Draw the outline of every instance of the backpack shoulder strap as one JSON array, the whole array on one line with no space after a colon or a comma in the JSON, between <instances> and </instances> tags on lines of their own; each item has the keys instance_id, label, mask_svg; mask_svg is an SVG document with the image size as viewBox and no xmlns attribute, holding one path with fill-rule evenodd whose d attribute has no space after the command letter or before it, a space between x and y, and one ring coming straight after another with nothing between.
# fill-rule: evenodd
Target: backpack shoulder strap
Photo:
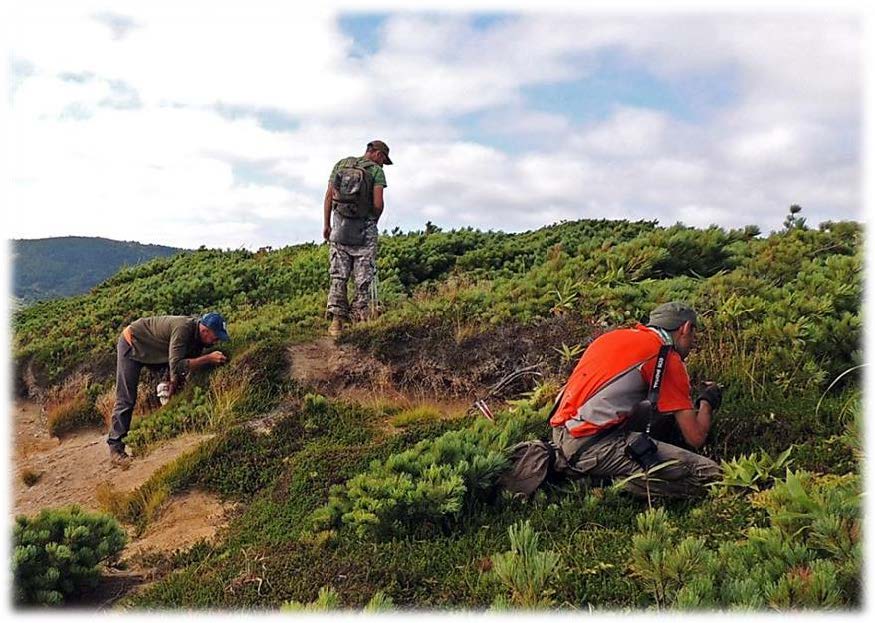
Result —
<instances>
[{"instance_id":1,"label":"backpack shoulder strap","mask_svg":"<svg viewBox=\"0 0 875 623\"><path fill-rule=\"evenodd\" d=\"M673 347L669 344L663 344L659 350L647 398L651 406L646 429L646 434L650 434L654 414L657 410L657 405L662 383L665 375L668 356Z\"/></svg>"}]
</instances>

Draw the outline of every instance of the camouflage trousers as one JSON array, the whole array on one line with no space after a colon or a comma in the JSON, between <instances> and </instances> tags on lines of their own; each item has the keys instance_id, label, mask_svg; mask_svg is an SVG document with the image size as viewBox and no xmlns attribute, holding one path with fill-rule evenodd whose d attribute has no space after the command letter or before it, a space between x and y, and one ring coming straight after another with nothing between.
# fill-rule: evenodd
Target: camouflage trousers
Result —
<instances>
[{"instance_id":1,"label":"camouflage trousers","mask_svg":"<svg viewBox=\"0 0 875 623\"><path fill-rule=\"evenodd\" d=\"M329 270L330 282L326 314L329 319L336 316L346 320L351 319L362 320L368 317L370 298L370 290L375 277L378 240L378 231L376 221L365 229L365 243L361 246L329 242ZM348 301L348 283L351 275L353 278L355 291L351 307Z\"/></svg>"},{"instance_id":2,"label":"camouflage trousers","mask_svg":"<svg viewBox=\"0 0 875 623\"><path fill-rule=\"evenodd\" d=\"M624 490L638 496L646 496L649 487L650 495L677 498L689 498L703 495L706 491L705 485L721 478L723 472L717 463L698 454L664 442L653 440L657 448L657 465L672 460L677 461L652 474L647 482L643 478L635 478L624 485ZM626 441L644 433L619 431L594 440L572 437L565 427L553 427L553 441L562 449L562 453L569 458L584 444L589 444L574 464L569 466L571 474L598 479L609 478L622 479L643 471L640 465L625 455Z\"/></svg>"}]
</instances>

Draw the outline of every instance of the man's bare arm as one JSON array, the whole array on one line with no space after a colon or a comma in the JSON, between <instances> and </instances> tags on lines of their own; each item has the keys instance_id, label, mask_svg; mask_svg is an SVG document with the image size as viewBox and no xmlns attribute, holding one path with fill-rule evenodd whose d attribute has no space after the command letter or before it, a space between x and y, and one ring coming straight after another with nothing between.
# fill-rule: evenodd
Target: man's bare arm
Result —
<instances>
[{"instance_id":1,"label":"man's bare arm","mask_svg":"<svg viewBox=\"0 0 875 623\"><path fill-rule=\"evenodd\" d=\"M697 449L701 448L704 444L711 427L712 406L707 401L701 400L698 411L691 409L679 411L674 414L679 428L685 441L691 446Z\"/></svg>"},{"instance_id":2,"label":"man's bare arm","mask_svg":"<svg viewBox=\"0 0 875 623\"><path fill-rule=\"evenodd\" d=\"M333 185L329 181L323 202L323 236L325 240L328 240L331 233L331 211L333 195Z\"/></svg>"},{"instance_id":3,"label":"man's bare arm","mask_svg":"<svg viewBox=\"0 0 875 623\"><path fill-rule=\"evenodd\" d=\"M374 186L373 193L374 213L377 220L379 220L384 208L384 204L383 193L384 187L379 185Z\"/></svg>"}]
</instances>

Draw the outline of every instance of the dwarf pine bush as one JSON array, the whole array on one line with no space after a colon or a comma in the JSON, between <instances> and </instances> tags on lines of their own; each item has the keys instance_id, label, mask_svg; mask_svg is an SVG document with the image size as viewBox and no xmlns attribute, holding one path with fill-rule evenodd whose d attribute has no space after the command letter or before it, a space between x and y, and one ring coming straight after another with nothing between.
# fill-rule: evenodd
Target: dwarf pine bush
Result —
<instances>
[{"instance_id":1,"label":"dwarf pine bush","mask_svg":"<svg viewBox=\"0 0 875 623\"><path fill-rule=\"evenodd\" d=\"M553 603L550 597L552 593L548 586L549 582L554 576L560 563L559 555L551 551L539 551L539 536L527 520L510 526L508 530L511 547L511 551L492 555L492 570L498 577L503 585L509 592L509 598L500 595L494 604L496 609L505 609L510 606L528 609L549 607Z\"/></svg>"},{"instance_id":2,"label":"dwarf pine bush","mask_svg":"<svg viewBox=\"0 0 875 623\"><path fill-rule=\"evenodd\" d=\"M805 472L788 472L785 479L778 480L772 489L753 495L753 503L767 510L770 526L748 528L744 541L722 543L715 551L705 547L703 540L691 537L678 541L677 532L662 509L651 510L638 516L638 532L633 538L631 568L638 582L652 596L657 607L692 608L726 608L756 610L767 608L779 610L810 608L846 608L858 606L862 565L859 476L851 474L844 476L819 476Z\"/></svg>"},{"instance_id":3,"label":"dwarf pine bush","mask_svg":"<svg viewBox=\"0 0 875 623\"><path fill-rule=\"evenodd\" d=\"M118 553L125 546L126 536L115 520L107 515L88 513L75 506L65 508L44 510L34 518L19 516L13 529L13 544L12 567L14 579L15 602L19 605L59 605L89 589L96 587L100 577L99 564Z\"/></svg>"},{"instance_id":4,"label":"dwarf pine bush","mask_svg":"<svg viewBox=\"0 0 875 623\"><path fill-rule=\"evenodd\" d=\"M543 417L538 411L521 409L515 414L505 413L497 425L484 419L478 419L468 428L449 432L435 439L423 440L408 450L389 456L385 461L374 461L367 470L343 484L331 487L328 503L310 515L312 526L316 531L349 526L358 536L377 538L405 532L407 526L424 522L439 523L456 517L469 505L495 486L498 476L508 467L508 460L503 450L519 439L528 420Z\"/></svg>"}]
</instances>

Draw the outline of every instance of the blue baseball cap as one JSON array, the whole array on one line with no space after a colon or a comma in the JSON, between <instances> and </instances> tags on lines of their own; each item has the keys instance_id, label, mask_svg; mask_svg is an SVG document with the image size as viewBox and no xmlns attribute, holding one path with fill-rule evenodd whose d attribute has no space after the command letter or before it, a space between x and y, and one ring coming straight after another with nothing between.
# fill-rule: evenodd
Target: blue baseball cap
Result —
<instances>
[{"instance_id":1,"label":"blue baseball cap","mask_svg":"<svg viewBox=\"0 0 875 623\"><path fill-rule=\"evenodd\" d=\"M216 312L209 312L200 318L199 322L213 331L219 340L224 341L228 341L230 338L227 332L227 328L226 323L222 315Z\"/></svg>"}]
</instances>

